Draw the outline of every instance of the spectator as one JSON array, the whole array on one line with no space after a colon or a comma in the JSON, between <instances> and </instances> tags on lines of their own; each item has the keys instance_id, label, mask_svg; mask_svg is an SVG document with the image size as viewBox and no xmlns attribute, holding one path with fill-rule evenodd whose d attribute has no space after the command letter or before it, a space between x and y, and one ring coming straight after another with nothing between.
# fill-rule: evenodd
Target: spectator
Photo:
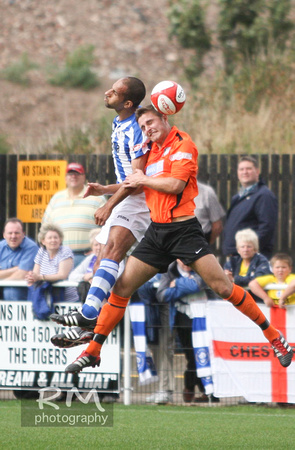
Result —
<instances>
[{"instance_id":1,"label":"spectator","mask_svg":"<svg viewBox=\"0 0 295 450\"><path fill-rule=\"evenodd\" d=\"M4 239L0 243L0 279L4 279L9 281L24 280L28 272L33 269L34 259L38 251L38 247L35 242L25 236L24 227L22 221L16 218L10 218L5 221L3 235ZM25 300L27 299L28 291L26 287L10 287L8 286L3 288L3 299L8 301Z\"/></svg>"},{"instance_id":2,"label":"spectator","mask_svg":"<svg viewBox=\"0 0 295 450\"><path fill-rule=\"evenodd\" d=\"M253 293L261 298L268 307L278 306L284 308L286 304L295 304L295 275L292 271L292 259L288 254L282 253L277 253L272 258L270 262L273 272L272 274L261 276L256 278L249 283L249 287ZM264 287L270 284L285 284L288 285L285 293L279 286L277 289L272 289L265 291Z\"/></svg>"},{"instance_id":3,"label":"spectator","mask_svg":"<svg viewBox=\"0 0 295 450\"><path fill-rule=\"evenodd\" d=\"M69 278L70 281L80 282L83 281L88 282L90 288L90 284L93 277L93 268L101 249L101 245L96 238L99 234L101 230L100 228L94 228L89 234L89 239L91 251L77 267L70 273Z\"/></svg>"},{"instance_id":4,"label":"spectator","mask_svg":"<svg viewBox=\"0 0 295 450\"><path fill-rule=\"evenodd\" d=\"M69 247L62 245L63 241L63 233L61 228L54 224L49 223L41 226L38 236L38 241L41 246L35 258L33 270L27 274L26 279L29 286L38 281L46 281L52 283L67 279L73 267L73 262L74 256L72 251ZM55 301L64 301L75 302L79 300L77 290L75 287L68 287L63 290L56 288L54 292ZM64 296L59 295L64 292Z\"/></svg>"},{"instance_id":5,"label":"spectator","mask_svg":"<svg viewBox=\"0 0 295 450\"><path fill-rule=\"evenodd\" d=\"M70 247L74 254L74 265L75 267L84 259L86 251L89 251L89 232L96 226L94 215L96 210L107 202L103 195L97 197L91 196L83 198L87 188L85 184L86 177L84 168L81 164L75 163L71 163L67 165L66 174L66 181L67 189L56 193L51 199L44 213L42 224L53 223L61 227L64 234L64 245Z\"/></svg>"},{"instance_id":6,"label":"spectator","mask_svg":"<svg viewBox=\"0 0 295 450\"><path fill-rule=\"evenodd\" d=\"M271 274L271 271L269 263L266 257L259 253L259 243L257 234L252 229L245 229L237 232L235 237L236 243L236 247L238 255L234 256L231 256L224 266L225 273L231 281L243 287L247 287L251 280L264 275ZM256 301L262 301L258 296L252 295Z\"/></svg>"},{"instance_id":7,"label":"spectator","mask_svg":"<svg viewBox=\"0 0 295 450\"><path fill-rule=\"evenodd\" d=\"M152 352L159 379L159 390L145 399L147 403L165 404L173 401L173 340L172 331L169 324L169 304L165 302L158 302L157 294L157 290L160 278L159 273L154 277L145 283L136 291L139 298L145 305L147 334L152 342L149 346Z\"/></svg>"},{"instance_id":8,"label":"spectator","mask_svg":"<svg viewBox=\"0 0 295 450\"><path fill-rule=\"evenodd\" d=\"M178 259L169 266L167 273L162 274L159 287L157 292L157 296L160 301L165 303L169 302L170 306L170 326L175 328L182 349L185 355L187 365L184 374L184 381L183 398L184 402L190 402L194 400L195 396L195 386L197 386L202 395L196 401L208 402L210 398L206 395L202 380L197 375L195 357L192 341L192 327L193 317L190 306L190 302L185 300L184 297L190 294L194 294L198 300L207 300L207 295L205 289L206 286L201 277L192 270L189 266L185 265ZM212 397L212 401L220 401L216 398Z\"/></svg>"},{"instance_id":9,"label":"spectator","mask_svg":"<svg viewBox=\"0 0 295 450\"><path fill-rule=\"evenodd\" d=\"M70 274L68 278L70 282L71 281L78 282L78 291L80 298L81 302L84 303L93 278L95 264L100 257L102 245L97 239L101 231L101 228L96 228L91 231L89 235L90 246L92 251L84 259ZM123 271L125 263L123 259L119 266L119 275Z\"/></svg>"},{"instance_id":10,"label":"spectator","mask_svg":"<svg viewBox=\"0 0 295 450\"><path fill-rule=\"evenodd\" d=\"M250 156L243 156L238 163L237 175L241 186L240 192L232 198L230 207L228 211L223 236L223 255L230 256L236 254L235 237L236 232L242 229L249 228L253 229L258 235L260 252L270 260L274 244L275 232L278 216L278 205L276 197L274 195L259 178L260 171L256 159Z\"/></svg>"},{"instance_id":11,"label":"spectator","mask_svg":"<svg viewBox=\"0 0 295 450\"><path fill-rule=\"evenodd\" d=\"M198 196L194 200L196 207L194 212L201 225L205 235L206 240L210 245L214 244L217 238L221 233L223 229L223 222L222 220L225 215L225 211L219 202L215 192L211 186L202 183L198 181Z\"/></svg>"}]
</instances>

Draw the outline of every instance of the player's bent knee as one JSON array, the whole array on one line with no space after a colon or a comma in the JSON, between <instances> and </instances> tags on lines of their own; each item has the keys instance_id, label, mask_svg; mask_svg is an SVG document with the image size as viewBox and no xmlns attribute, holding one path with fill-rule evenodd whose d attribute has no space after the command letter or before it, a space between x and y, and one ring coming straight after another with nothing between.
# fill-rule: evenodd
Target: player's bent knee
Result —
<instances>
[{"instance_id":1,"label":"player's bent knee","mask_svg":"<svg viewBox=\"0 0 295 450\"><path fill-rule=\"evenodd\" d=\"M229 298L232 292L233 286L223 285L217 284L216 287L212 286L211 287L216 294L222 298L227 299L225 298Z\"/></svg>"},{"instance_id":2,"label":"player's bent knee","mask_svg":"<svg viewBox=\"0 0 295 450\"><path fill-rule=\"evenodd\" d=\"M124 278L120 277L116 282L113 288L113 293L122 297L126 298L130 297L133 293L134 292L131 287L131 283L128 283L128 279L125 283Z\"/></svg>"},{"instance_id":3,"label":"player's bent knee","mask_svg":"<svg viewBox=\"0 0 295 450\"><path fill-rule=\"evenodd\" d=\"M106 245L106 246L103 253L103 258L105 259L109 259L115 261L119 263L122 261L125 256L125 249L121 249L120 247L116 247L115 245Z\"/></svg>"}]
</instances>

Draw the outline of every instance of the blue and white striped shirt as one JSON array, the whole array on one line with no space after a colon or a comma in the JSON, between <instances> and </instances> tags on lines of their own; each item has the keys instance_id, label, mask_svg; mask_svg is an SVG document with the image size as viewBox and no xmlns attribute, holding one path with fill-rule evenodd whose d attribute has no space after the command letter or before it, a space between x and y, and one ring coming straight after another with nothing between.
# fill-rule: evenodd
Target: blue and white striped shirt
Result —
<instances>
[{"instance_id":1,"label":"blue and white striped shirt","mask_svg":"<svg viewBox=\"0 0 295 450\"><path fill-rule=\"evenodd\" d=\"M117 183L121 183L125 180L126 176L132 173L131 159L135 159L143 155L147 149L145 145L146 137L142 132L135 118L135 114L134 114L124 120L120 121L117 115L113 121L112 128L112 151L115 168Z\"/></svg>"}]
</instances>

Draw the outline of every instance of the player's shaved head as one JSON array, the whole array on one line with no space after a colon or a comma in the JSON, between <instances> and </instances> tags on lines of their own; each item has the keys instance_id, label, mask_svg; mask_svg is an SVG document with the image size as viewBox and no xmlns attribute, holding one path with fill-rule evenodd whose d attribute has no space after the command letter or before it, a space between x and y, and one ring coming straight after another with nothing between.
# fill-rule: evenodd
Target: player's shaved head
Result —
<instances>
[{"instance_id":1,"label":"player's shaved head","mask_svg":"<svg viewBox=\"0 0 295 450\"><path fill-rule=\"evenodd\" d=\"M146 89L144 83L139 79L135 77L126 77L121 80L127 87L127 89L124 96L125 96L125 101L129 100L133 102L133 107L137 108L143 100L145 97L146 93Z\"/></svg>"}]
</instances>

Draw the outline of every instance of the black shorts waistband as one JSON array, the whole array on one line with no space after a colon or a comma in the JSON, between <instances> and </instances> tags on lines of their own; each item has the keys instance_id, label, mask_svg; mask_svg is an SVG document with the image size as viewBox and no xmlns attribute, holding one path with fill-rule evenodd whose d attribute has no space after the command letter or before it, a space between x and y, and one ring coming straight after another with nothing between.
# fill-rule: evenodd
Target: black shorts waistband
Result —
<instances>
[{"instance_id":1,"label":"black shorts waistband","mask_svg":"<svg viewBox=\"0 0 295 450\"><path fill-rule=\"evenodd\" d=\"M184 221L173 222L165 223L150 222L152 223L150 224L156 227L161 228L170 227L168 228L178 227L182 225L189 225L194 223L198 223L199 225L198 219L195 217L192 218Z\"/></svg>"}]
</instances>

